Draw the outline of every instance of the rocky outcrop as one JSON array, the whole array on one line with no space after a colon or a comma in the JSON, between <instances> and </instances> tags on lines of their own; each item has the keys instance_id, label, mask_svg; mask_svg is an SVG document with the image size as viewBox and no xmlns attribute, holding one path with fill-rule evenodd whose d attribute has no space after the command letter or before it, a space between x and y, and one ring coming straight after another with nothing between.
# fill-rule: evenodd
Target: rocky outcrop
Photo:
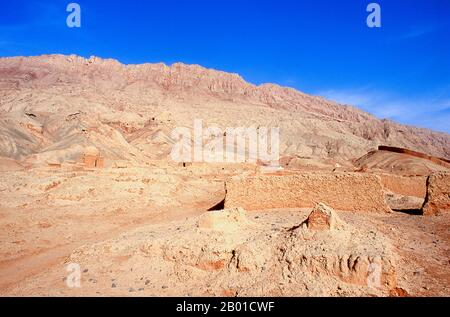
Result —
<instances>
[{"instance_id":1,"label":"rocky outcrop","mask_svg":"<svg viewBox=\"0 0 450 317\"><path fill-rule=\"evenodd\" d=\"M319 202L315 207L311 213L308 218L304 223L308 229L313 230L331 230L336 229L339 225L341 221L337 215L334 210Z\"/></svg>"},{"instance_id":2,"label":"rocky outcrop","mask_svg":"<svg viewBox=\"0 0 450 317\"><path fill-rule=\"evenodd\" d=\"M386 197L386 201L388 205L392 210L399 211L412 211L416 212L420 211L424 203L424 199L413 196L408 196L396 194L397 193L387 192L385 196Z\"/></svg>"},{"instance_id":3,"label":"rocky outcrop","mask_svg":"<svg viewBox=\"0 0 450 317\"><path fill-rule=\"evenodd\" d=\"M434 215L443 212L450 212L450 173L436 173L431 175L428 179L427 184L427 195L423 209L423 215Z\"/></svg>"}]
</instances>

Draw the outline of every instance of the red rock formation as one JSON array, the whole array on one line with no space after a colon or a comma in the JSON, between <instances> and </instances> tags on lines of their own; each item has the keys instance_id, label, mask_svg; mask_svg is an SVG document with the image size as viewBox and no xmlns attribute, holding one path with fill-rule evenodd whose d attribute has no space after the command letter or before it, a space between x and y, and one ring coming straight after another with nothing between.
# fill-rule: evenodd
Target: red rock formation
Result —
<instances>
[{"instance_id":1,"label":"red rock formation","mask_svg":"<svg viewBox=\"0 0 450 317\"><path fill-rule=\"evenodd\" d=\"M426 159L434 163L445 167L450 168L450 160L444 158L440 158L432 156L422 153L402 148L386 146L379 146L378 150L381 151L385 151L403 154L424 159Z\"/></svg>"},{"instance_id":2,"label":"red rock formation","mask_svg":"<svg viewBox=\"0 0 450 317\"><path fill-rule=\"evenodd\" d=\"M319 230L317 231L330 230L335 229L340 221L338 217L332 209L319 202L313 210L305 223L310 230Z\"/></svg>"}]
</instances>

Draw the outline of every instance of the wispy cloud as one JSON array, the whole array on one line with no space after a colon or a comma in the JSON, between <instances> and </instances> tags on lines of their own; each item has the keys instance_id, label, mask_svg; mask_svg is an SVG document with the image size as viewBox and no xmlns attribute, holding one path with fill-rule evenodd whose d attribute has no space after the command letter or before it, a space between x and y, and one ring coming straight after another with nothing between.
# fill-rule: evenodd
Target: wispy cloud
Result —
<instances>
[{"instance_id":1,"label":"wispy cloud","mask_svg":"<svg viewBox=\"0 0 450 317\"><path fill-rule=\"evenodd\" d=\"M412 26L409 31L402 35L401 38L404 39L412 39L427 35L433 33L439 29L439 26L435 25L421 25L417 26Z\"/></svg>"},{"instance_id":2,"label":"wispy cloud","mask_svg":"<svg viewBox=\"0 0 450 317\"><path fill-rule=\"evenodd\" d=\"M316 94L343 104L355 106L368 112L379 118L387 118L405 124L413 125L450 133L450 96L437 94L429 97L406 97L387 92L373 90L369 88L359 88L352 90L331 90L321 91Z\"/></svg>"}]
</instances>

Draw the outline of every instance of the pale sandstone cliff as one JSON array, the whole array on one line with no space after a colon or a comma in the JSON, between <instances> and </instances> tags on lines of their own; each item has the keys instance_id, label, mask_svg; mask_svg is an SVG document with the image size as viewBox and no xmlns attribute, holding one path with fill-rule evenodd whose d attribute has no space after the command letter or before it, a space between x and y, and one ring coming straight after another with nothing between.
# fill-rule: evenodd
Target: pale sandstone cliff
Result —
<instances>
[{"instance_id":1,"label":"pale sandstone cliff","mask_svg":"<svg viewBox=\"0 0 450 317\"><path fill-rule=\"evenodd\" d=\"M102 151L107 158L131 160L142 163L149 159L167 159L173 142L170 138L171 130L177 126L192 128L194 119L204 119L204 126L235 127L281 127L281 154L322 159L345 160L359 157L381 144L406 148L445 158L450 158L450 135L402 125L386 120L380 120L351 106L343 106L320 97L310 96L290 88L285 88L271 84L257 86L247 83L238 75L208 69L195 65L176 64L169 66L161 64L123 65L114 60L106 60L94 57L87 59L76 56L48 55L49 56L4 58L0 59L0 156L21 160L30 159L39 162L39 154L51 151L66 151L78 145L85 146L94 145Z\"/></svg>"}]
</instances>

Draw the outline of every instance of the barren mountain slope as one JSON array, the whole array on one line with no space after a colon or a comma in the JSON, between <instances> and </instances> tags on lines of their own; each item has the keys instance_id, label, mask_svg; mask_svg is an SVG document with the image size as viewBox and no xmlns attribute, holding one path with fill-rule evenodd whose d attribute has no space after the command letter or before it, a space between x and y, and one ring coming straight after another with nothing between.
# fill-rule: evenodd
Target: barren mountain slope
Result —
<instances>
[{"instance_id":1,"label":"barren mountain slope","mask_svg":"<svg viewBox=\"0 0 450 317\"><path fill-rule=\"evenodd\" d=\"M51 56L6 58L0 59L0 156L21 160L37 162L53 157L60 161L79 155L77 146L96 145L110 159L126 159L142 163L148 159L165 159L171 150L171 131L176 127L193 127L194 119L203 119L204 126L235 127L280 127L282 154L316 158L331 158L337 161L360 157L380 144L402 147L441 157L450 158L450 135L407 126L376 118L353 107L340 105L322 98L310 96L292 89L269 84L258 86L246 83L240 76L203 68L195 65L175 64L169 67L163 64L123 65L116 61L96 58L85 59L76 56L51 55Z\"/></svg>"},{"instance_id":2,"label":"barren mountain slope","mask_svg":"<svg viewBox=\"0 0 450 317\"><path fill-rule=\"evenodd\" d=\"M384 172L401 175L422 175L426 176L436 172L448 170L447 166L443 166L445 162L440 165L425 159L404 154L385 151L372 151L355 161L355 166L363 170L379 171Z\"/></svg>"}]
</instances>

